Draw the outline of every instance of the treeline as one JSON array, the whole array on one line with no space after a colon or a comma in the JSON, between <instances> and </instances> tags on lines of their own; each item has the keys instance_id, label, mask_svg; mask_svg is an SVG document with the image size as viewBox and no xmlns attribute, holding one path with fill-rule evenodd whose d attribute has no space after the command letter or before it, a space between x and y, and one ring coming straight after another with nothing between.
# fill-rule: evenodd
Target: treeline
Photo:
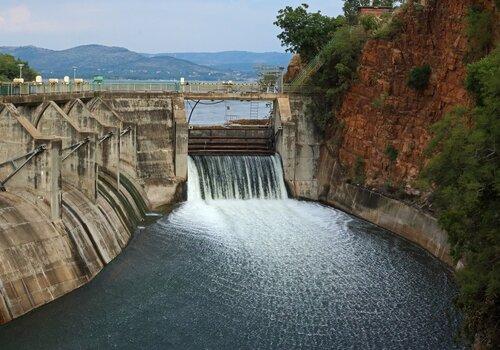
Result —
<instances>
[{"instance_id":1,"label":"treeline","mask_svg":"<svg viewBox=\"0 0 500 350\"><path fill-rule=\"evenodd\" d=\"M11 55L5 54L0 54L0 81L5 82L11 81L15 78L19 78L19 64L24 64L24 67L22 69L22 74L25 81L33 81L38 73L31 68L27 62L17 59Z\"/></svg>"}]
</instances>

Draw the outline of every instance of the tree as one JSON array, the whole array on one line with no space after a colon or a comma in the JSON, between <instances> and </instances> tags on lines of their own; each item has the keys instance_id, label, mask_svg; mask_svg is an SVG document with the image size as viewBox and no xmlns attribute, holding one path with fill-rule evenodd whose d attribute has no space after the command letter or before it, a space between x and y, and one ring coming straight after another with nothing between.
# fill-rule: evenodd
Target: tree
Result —
<instances>
[{"instance_id":1,"label":"tree","mask_svg":"<svg viewBox=\"0 0 500 350\"><path fill-rule=\"evenodd\" d=\"M318 12L309 14L307 4L303 4L297 8L287 7L279 11L275 24L283 29L282 33L278 36L288 51L299 53L306 63L319 54L319 59L325 63L308 81L309 88L313 88L317 92L315 101L310 104L310 116L320 132L324 130L327 123L332 118L332 111L339 107L344 93L352 82L355 76L362 48L368 36L367 32L360 26L349 26L342 15L333 19Z\"/></svg>"},{"instance_id":2,"label":"tree","mask_svg":"<svg viewBox=\"0 0 500 350\"><path fill-rule=\"evenodd\" d=\"M278 36L287 51L300 54L302 59L307 62L319 53L324 46L329 41L336 30L346 23L344 18L340 16L336 18L326 16L321 14L321 12L308 12L309 5L303 4L295 8L288 6L278 12L277 20L273 23L281 28L282 32Z\"/></svg>"},{"instance_id":3,"label":"tree","mask_svg":"<svg viewBox=\"0 0 500 350\"><path fill-rule=\"evenodd\" d=\"M395 0L374 0L373 2L373 6L379 6L390 7L394 7L395 3L399 2Z\"/></svg>"},{"instance_id":4,"label":"tree","mask_svg":"<svg viewBox=\"0 0 500 350\"><path fill-rule=\"evenodd\" d=\"M15 78L19 77L19 69L18 64L24 64L23 71L23 77L27 80L34 80L37 74L37 72L30 68L27 62L17 59L10 55L6 54L0 54L0 81L11 81Z\"/></svg>"},{"instance_id":5,"label":"tree","mask_svg":"<svg viewBox=\"0 0 500 350\"><path fill-rule=\"evenodd\" d=\"M498 49L477 63L469 65L466 86L476 99L476 108L458 108L436 124L433 129L435 135L428 149L432 157L421 175L434 190L433 202L438 212L439 223L448 233L452 254L455 259L464 261L465 267L456 274L461 289L456 303L464 313L463 334L472 342L478 340L486 348L493 348L500 343L500 334L498 320L499 311L500 275L500 158L499 154L500 144L500 49Z\"/></svg>"}]
</instances>

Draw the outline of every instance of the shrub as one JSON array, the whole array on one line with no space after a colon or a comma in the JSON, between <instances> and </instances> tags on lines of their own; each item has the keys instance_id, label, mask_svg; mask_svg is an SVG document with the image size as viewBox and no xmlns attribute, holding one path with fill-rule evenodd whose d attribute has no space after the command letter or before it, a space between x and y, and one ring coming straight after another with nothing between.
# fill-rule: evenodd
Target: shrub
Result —
<instances>
[{"instance_id":1,"label":"shrub","mask_svg":"<svg viewBox=\"0 0 500 350\"><path fill-rule=\"evenodd\" d=\"M383 92L383 93L378 96L380 97L375 98L372 102L372 106L377 109L382 109L386 107L386 100L388 96L389 95L385 92Z\"/></svg>"},{"instance_id":2,"label":"shrub","mask_svg":"<svg viewBox=\"0 0 500 350\"><path fill-rule=\"evenodd\" d=\"M397 159L399 153L397 149L392 145L388 145L386 148L385 153L387 155L391 162L395 162Z\"/></svg>"},{"instance_id":3,"label":"shrub","mask_svg":"<svg viewBox=\"0 0 500 350\"><path fill-rule=\"evenodd\" d=\"M372 15L364 15L366 16L361 16L359 21L361 25L365 31L370 32L374 31L378 29L381 23L380 19Z\"/></svg>"},{"instance_id":4,"label":"shrub","mask_svg":"<svg viewBox=\"0 0 500 350\"><path fill-rule=\"evenodd\" d=\"M306 106L306 112L309 117L312 121L318 132L323 133L325 129L327 124L330 120L332 116L331 106L325 98L325 96L319 95L315 95Z\"/></svg>"},{"instance_id":5,"label":"shrub","mask_svg":"<svg viewBox=\"0 0 500 350\"><path fill-rule=\"evenodd\" d=\"M468 65L468 74L465 81L466 88L475 98L477 104L482 106L484 104L483 97L487 96L486 92L495 88L491 85L499 84L500 80L499 71L494 67L500 67L500 55L498 52L500 49L496 49L494 53L473 64Z\"/></svg>"},{"instance_id":6,"label":"shrub","mask_svg":"<svg viewBox=\"0 0 500 350\"><path fill-rule=\"evenodd\" d=\"M431 74L431 68L428 64L420 67L415 67L410 71L407 82L408 86L416 90L421 90L425 89L428 85Z\"/></svg>"},{"instance_id":7,"label":"shrub","mask_svg":"<svg viewBox=\"0 0 500 350\"><path fill-rule=\"evenodd\" d=\"M332 38L323 50L321 54L325 57L325 63L322 67L310 80L316 89L324 93L319 102L328 107L328 113L322 112L314 115L318 116L313 118L319 130L323 130L327 123L332 117L341 104L343 95L347 90L356 76L358 64L358 60L367 37L363 29L357 26L353 27L346 26L341 28L334 33Z\"/></svg>"},{"instance_id":8,"label":"shrub","mask_svg":"<svg viewBox=\"0 0 500 350\"><path fill-rule=\"evenodd\" d=\"M378 29L374 32L372 36L374 39L391 40L395 38L402 30L403 24L402 20L396 15L386 18L386 21L380 25Z\"/></svg>"},{"instance_id":9,"label":"shrub","mask_svg":"<svg viewBox=\"0 0 500 350\"><path fill-rule=\"evenodd\" d=\"M475 5L470 7L467 17L467 27L466 32L468 40L468 49L465 57L465 61L470 63L478 60L488 54L493 45L494 21L494 14L490 11L485 9L478 5Z\"/></svg>"}]
</instances>

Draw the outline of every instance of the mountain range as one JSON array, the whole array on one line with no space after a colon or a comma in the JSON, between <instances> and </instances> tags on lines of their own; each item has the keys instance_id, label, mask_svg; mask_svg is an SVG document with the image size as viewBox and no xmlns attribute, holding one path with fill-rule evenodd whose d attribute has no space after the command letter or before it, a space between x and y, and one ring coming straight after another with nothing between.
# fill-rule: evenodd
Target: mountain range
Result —
<instances>
[{"instance_id":1,"label":"mountain range","mask_svg":"<svg viewBox=\"0 0 500 350\"><path fill-rule=\"evenodd\" d=\"M63 50L53 50L32 46L10 47L0 47L0 53L10 54L27 62L45 78L56 77L60 78L65 75L72 76L73 72L73 67L77 67L77 76L88 79L96 75L101 75L108 79L173 80L177 80L181 77L191 80L252 80L258 76L256 66L281 66L286 67L291 57L288 53L271 52L261 53L242 51L232 51L209 53L169 53L149 54L133 52L125 48L99 45L85 45Z\"/></svg>"}]
</instances>

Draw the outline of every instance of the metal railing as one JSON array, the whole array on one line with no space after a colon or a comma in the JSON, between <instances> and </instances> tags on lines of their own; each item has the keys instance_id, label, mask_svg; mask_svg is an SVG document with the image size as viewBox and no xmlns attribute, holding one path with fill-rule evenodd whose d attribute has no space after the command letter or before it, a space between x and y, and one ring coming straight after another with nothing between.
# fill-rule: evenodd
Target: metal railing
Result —
<instances>
[{"instance_id":1,"label":"metal railing","mask_svg":"<svg viewBox=\"0 0 500 350\"><path fill-rule=\"evenodd\" d=\"M64 93L85 92L89 91L93 91L92 84L88 83L81 83L77 84L69 83L70 84L62 83L58 83L54 84L50 83L42 84L33 82L21 83L23 84L15 83L0 83L0 95L6 96L27 95L41 94Z\"/></svg>"},{"instance_id":2,"label":"metal railing","mask_svg":"<svg viewBox=\"0 0 500 350\"><path fill-rule=\"evenodd\" d=\"M315 89L314 85L291 83L282 85L279 90L263 86L256 82L244 83L202 82L193 82L182 84L175 82L128 82L92 83L86 82L82 84L64 83L48 84L29 83L21 84L9 83L0 83L0 96L11 96L64 93L97 92L162 92L202 94L219 93L247 94L252 93L314 93Z\"/></svg>"},{"instance_id":3,"label":"metal railing","mask_svg":"<svg viewBox=\"0 0 500 350\"><path fill-rule=\"evenodd\" d=\"M269 87L262 87L258 82L237 82L233 83L217 82L187 82L182 84L178 82L123 82L93 83L87 82L75 84L73 83L41 83L29 82L27 83L0 83L0 95L5 96L30 95L43 94L66 93L89 92L166 92L189 93L246 93L269 92ZM278 92L273 90L272 92Z\"/></svg>"}]
</instances>

